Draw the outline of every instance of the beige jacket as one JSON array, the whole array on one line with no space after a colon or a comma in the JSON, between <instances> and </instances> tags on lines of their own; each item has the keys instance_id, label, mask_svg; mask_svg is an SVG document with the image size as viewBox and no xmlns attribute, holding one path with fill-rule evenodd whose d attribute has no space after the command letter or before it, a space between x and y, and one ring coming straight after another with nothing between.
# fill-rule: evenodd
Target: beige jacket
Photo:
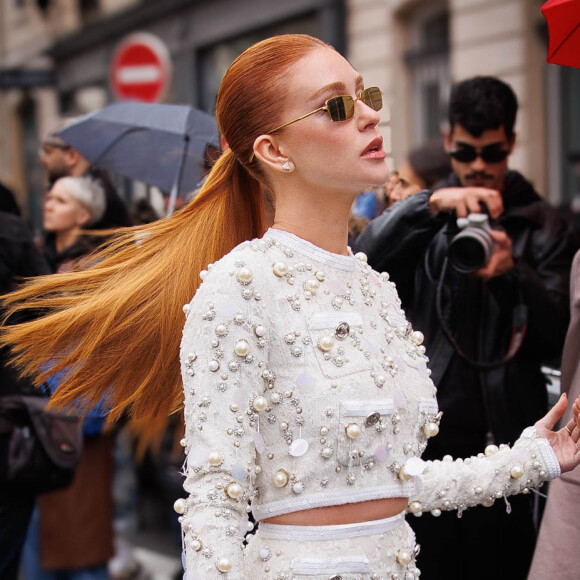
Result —
<instances>
[{"instance_id":1,"label":"beige jacket","mask_svg":"<svg viewBox=\"0 0 580 580\"><path fill-rule=\"evenodd\" d=\"M564 475L549 484L548 499L542 520L538 541L528 580L577 580L580 576L580 466ZM563 351L561 384L562 390L568 393L569 407L563 419L562 425L571 417L571 403L580 393L580 251L574 257L571 275L571 319Z\"/></svg>"}]
</instances>

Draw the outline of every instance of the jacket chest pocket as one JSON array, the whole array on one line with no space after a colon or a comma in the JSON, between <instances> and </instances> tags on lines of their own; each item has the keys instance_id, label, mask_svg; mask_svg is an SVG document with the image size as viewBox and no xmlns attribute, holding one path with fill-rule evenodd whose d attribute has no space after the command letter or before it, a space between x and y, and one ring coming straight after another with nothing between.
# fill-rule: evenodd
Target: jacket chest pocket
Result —
<instances>
[{"instance_id":1,"label":"jacket chest pocket","mask_svg":"<svg viewBox=\"0 0 580 580\"><path fill-rule=\"evenodd\" d=\"M350 556L352 557L334 558L296 558L291 561L291 569L294 577L307 579L342 580L347 580L351 578L360 578L360 574L370 574L370 568L369 560L363 556Z\"/></svg>"},{"instance_id":2,"label":"jacket chest pocket","mask_svg":"<svg viewBox=\"0 0 580 580\"><path fill-rule=\"evenodd\" d=\"M353 312L321 312L313 315L309 320L308 329L317 361L323 374L327 377L333 379L372 369L371 352L362 335L363 322L360 314Z\"/></svg>"},{"instance_id":3,"label":"jacket chest pocket","mask_svg":"<svg viewBox=\"0 0 580 580\"><path fill-rule=\"evenodd\" d=\"M339 464L344 467L351 467L357 465L365 465L370 462L386 460L389 453L386 443L386 435L387 425L393 422L396 412L393 399L382 399L378 400L346 401L340 403L337 459Z\"/></svg>"}]
</instances>

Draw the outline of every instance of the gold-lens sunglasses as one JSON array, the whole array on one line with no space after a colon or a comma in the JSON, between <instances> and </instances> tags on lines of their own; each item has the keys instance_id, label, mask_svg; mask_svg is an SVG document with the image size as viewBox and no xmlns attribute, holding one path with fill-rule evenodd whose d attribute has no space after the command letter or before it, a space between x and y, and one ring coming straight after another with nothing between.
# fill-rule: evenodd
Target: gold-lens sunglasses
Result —
<instances>
[{"instance_id":1,"label":"gold-lens sunglasses","mask_svg":"<svg viewBox=\"0 0 580 580\"><path fill-rule=\"evenodd\" d=\"M268 134L274 133L287 126L321 111L326 111L333 122L343 122L353 117L354 113L354 105L357 100L361 100L367 106L376 111L381 110L383 105L382 94L378 87L369 87L361 92L356 98L349 95L338 96L328 99L322 107L308 113L283 124L268 132Z\"/></svg>"}]
</instances>

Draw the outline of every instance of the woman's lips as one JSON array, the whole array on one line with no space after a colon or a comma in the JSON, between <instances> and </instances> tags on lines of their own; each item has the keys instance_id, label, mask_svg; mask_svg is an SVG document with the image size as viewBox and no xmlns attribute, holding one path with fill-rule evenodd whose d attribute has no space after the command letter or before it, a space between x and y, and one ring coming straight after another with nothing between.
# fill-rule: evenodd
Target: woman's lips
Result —
<instances>
[{"instance_id":1,"label":"woman's lips","mask_svg":"<svg viewBox=\"0 0 580 580\"><path fill-rule=\"evenodd\" d=\"M386 154L382 147L383 139L381 138L376 138L366 147L361 156L365 158L376 159L384 159L386 156Z\"/></svg>"}]
</instances>

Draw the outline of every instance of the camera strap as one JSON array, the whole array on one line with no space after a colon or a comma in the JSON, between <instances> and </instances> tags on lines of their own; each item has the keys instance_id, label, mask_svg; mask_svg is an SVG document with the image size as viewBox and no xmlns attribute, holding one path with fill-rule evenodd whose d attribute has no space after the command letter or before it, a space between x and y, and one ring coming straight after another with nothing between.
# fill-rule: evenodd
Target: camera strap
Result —
<instances>
[{"instance_id":1,"label":"camera strap","mask_svg":"<svg viewBox=\"0 0 580 580\"><path fill-rule=\"evenodd\" d=\"M517 289L520 300L514 307L512 313L512 325L510 343L504 356L494 361L482 361L473 359L465 353L454 336L444 317L442 309L441 298L444 279L447 271L448 263L447 257L445 257L440 277L437 284L436 295L436 312L443 331L445 335L459 355L471 365L477 368L486 369L497 368L513 358L522 346L527 328L527 316L528 310L527 305L523 303L523 298L521 292L521 288Z\"/></svg>"}]
</instances>

